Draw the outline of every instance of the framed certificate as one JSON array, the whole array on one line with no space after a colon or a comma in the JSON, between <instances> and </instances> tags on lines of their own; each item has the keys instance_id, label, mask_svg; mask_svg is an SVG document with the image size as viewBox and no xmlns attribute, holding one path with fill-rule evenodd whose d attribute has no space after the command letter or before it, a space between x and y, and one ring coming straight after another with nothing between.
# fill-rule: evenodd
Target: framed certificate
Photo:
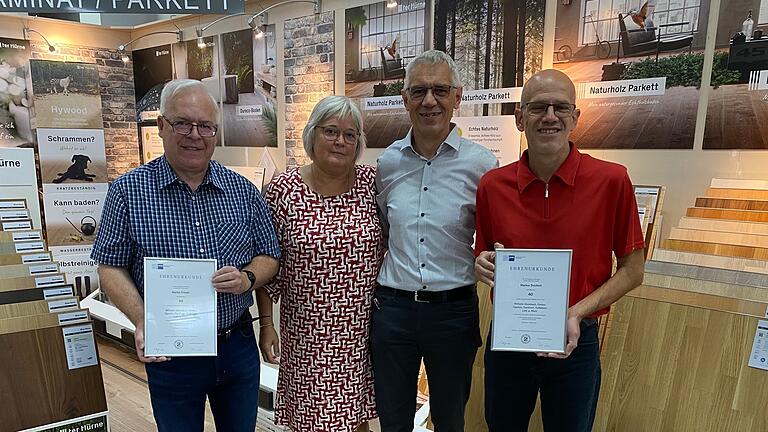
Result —
<instances>
[{"instance_id":1,"label":"framed certificate","mask_svg":"<svg viewBox=\"0 0 768 432\"><path fill-rule=\"evenodd\" d=\"M213 259L177 259L144 257L144 325L145 355L178 357L185 356L217 356L217 298L211 279L217 268L217 261Z\"/></svg>"},{"instance_id":2,"label":"framed certificate","mask_svg":"<svg viewBox=\"0 0 768 432\"><path fill-rule=\"evenodd\" d=\"M572 255L572 250L540 249L497 249L496 254L491 349L497 351L545 352L564 353L567 341L567 315Z\"/></svg>"}]
</instances>

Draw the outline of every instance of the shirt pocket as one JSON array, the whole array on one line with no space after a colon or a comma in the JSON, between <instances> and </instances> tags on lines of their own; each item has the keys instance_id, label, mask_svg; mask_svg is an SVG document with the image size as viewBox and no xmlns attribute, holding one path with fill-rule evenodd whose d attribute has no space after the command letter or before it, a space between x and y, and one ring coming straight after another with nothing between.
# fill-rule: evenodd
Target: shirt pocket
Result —
<instances>
[{"instance_id":1,"label":"shirt pocket","mask_svg":"<svg viewBox=\"0 0 768 432\"><path fill-rule=\"evenodd\" d=\"M248 224L244 223L221 223L217 226L216 233L217 250L219 251L218 263L220 268L228 265L239 268L245 265L251 261L253 257L253 248L252 235Z\"/></svg>"}]
</instances>

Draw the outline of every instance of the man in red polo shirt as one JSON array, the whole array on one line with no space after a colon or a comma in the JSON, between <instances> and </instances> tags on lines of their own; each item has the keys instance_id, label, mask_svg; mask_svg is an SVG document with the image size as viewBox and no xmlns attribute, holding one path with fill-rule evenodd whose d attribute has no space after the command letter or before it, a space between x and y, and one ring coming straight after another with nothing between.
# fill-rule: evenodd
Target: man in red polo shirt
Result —
<instances>
[{"instance_id":1,"label":"man in red polo shirt","mask_svg":"<svg viewBox=\"0 0 768 432\"><path fill-rule=\"evenodd\" d=\"M526 431L540 391L544 428L549 431L591 431L600 385L600 368L596 317L606 313L610 305L642 282L644 270L643 239L632 185L625 167L580 153L568 139L581 114L575 105L575 86L564 73L551 69L538 72L524 85L520 107L515 111L517 127L527 137L528 147L518 162L490 171L482 177L477 193L475 271L479 280L493 287L495 247L520 248L573 249L567 329L567 345L565 354L485 351L485 413L490 431ZM612 276L612 253L617 257L617 272Z\"/></svg>"}]
</instances>

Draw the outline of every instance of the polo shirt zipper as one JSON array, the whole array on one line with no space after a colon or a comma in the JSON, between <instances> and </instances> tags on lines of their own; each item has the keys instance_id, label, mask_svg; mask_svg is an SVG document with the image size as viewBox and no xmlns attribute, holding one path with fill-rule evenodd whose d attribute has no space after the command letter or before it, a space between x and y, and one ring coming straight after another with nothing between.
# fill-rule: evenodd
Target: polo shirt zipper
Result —
<instances>
[{"instance_id":1,"label":"polo shirt zipper","mask_svg":"<svg viewBox=\"0 0 768 432\"><path fill-rule=\"evenodd\" d=\"M551 218L550 217L550 213L549 194L549 187L548 183L545 183L545 192L544 196L545 200L545 206L544 213L545 213L544 217L547 219Z\"/></svg>"}]
</instances>

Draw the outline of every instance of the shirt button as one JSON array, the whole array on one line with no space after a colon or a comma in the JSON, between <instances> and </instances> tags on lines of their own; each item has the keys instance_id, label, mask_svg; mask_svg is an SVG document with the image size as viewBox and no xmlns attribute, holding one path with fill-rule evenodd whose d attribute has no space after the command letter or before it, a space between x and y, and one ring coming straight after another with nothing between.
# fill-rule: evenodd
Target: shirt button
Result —
<instances>
[{"instance_id":1,"label":"shirt button","mask_svg":"<svg viewBox=\"0 0 768 432\"><path fill-rule=\"evenodd\" d=\"M421 267L424 268L426 264L424 262L423 264L422 262Z\"/></svg>"},{"instance_id":2,"label":"shirt button","mask_svg":"<svg viewBox=\"0 0 768 432\"><path fill-rule=\"evenodd\" d=\"M197 199L195 198L197 197L193 196L191 198L193 201Z\"/></svg>"},{"instance_id":3,"label":"shirt button","mask_svg":"<svg viewBox=\"0 0 768 432\"><path fill-rule=\"evenodd\" d=\"M197 222L195 222L195 226L199 227L201 225L199 221Z\"/></svg>"},{"instance_id":4,"label":"shirt button","mask_svg":"<svg viewBox=\"0 0 768 432\"><path fill-rule=\"evenodd\" d=\"M424 242L424 238L422 238L419 240L422 244Z\"/></svg>"},{"instance_id":5,"label":"shirt button","mask_svg":"<svg viewBox=\"0 0 768 432\"><path fill-rule=\"evenodd\" d=\"M423 213L420 213L420 216L423 217L425 216L425 213L421 212Z\"/></svg>"},{"instance_id":6,"label":"shirt button","mask_svg":"<svg viewBox=\"0 0 768 432\"><path fill-rule=\"evenodd\" d=\"M428 190L428 187L424 187L423 190L426 191Z\"/></svg>"},{"instance_id":7,"label":"shirt button","mask_svg":"<svg viewBox=\"0 0 768 432\"><path fill-rule=\"evenodd\" d=\"M431 166L432 162L431 164L431 161L426 163L428 164L426 165Z\"/></svg>"},{"instance_id":8,"label":"shirt button","mask_svg":"<svg viewBox=\"0 0 768 432\"><path fill-rule=\"evenodd\" d=\"M204 253L205 252L204 248L200 248L199 251L200 253Z\"/></svg>"},{"instance_id":9,"label":"shirt button","mask_svg":"<svg viewBox=\"0 0 768 432\"><path fill-rule=\"evenodd\" d=\"M423 284L422 289L427 289L427 287L428 286L424 285Z\"/></svg>"}]
</instances>

